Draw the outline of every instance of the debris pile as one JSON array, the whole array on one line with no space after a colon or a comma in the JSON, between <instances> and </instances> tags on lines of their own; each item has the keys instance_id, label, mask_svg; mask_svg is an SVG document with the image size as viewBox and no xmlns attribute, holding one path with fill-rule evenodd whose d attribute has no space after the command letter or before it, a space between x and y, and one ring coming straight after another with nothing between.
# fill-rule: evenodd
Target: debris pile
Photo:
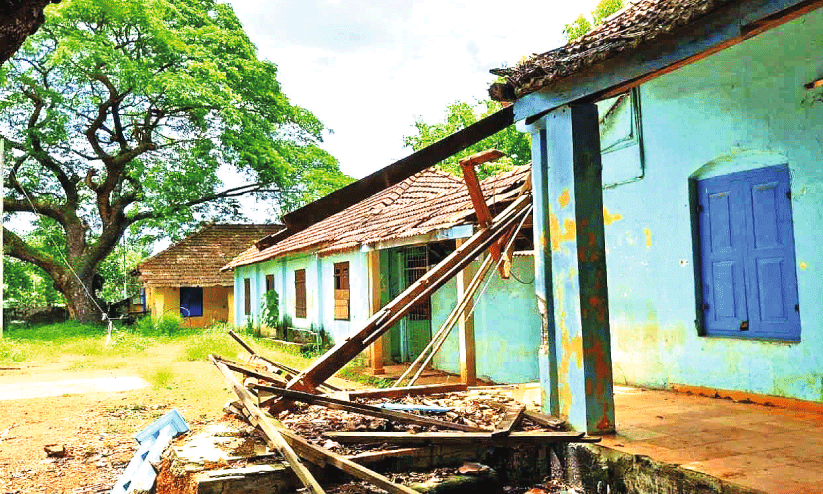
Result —
<instances>
[{"instance_id":1,"label":"debris pile","mask_svg":"<svg viewBox=\"0 0 823 494\"><path fill-rule=\"evenodd\" d=\"M581 433L562 430L565 422L528 408L495 388L444 392L437 385L347 392L322 382L313 393L291 390L290 383L298 382L299 372L261 357L235 333L230 333L250 354L246 362L233 362L217 356L209 357L239 399L226 405L227 416L219 423L166 451L158 478L158 493L191 494L276 491L304 488L309 492L382 493L444 492L450 489L482 488L483 492L496 485L499 492L559 492L550 484L503 488L505 477L485 463L501 450L545 447L550 444L598 441Z\"/></svg>"}]
</instances>

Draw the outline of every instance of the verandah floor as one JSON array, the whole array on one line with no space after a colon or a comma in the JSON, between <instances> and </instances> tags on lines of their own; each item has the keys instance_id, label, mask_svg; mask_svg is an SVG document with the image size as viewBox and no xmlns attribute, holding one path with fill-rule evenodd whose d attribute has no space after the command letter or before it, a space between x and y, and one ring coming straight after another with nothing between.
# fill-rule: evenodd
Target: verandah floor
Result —
<instances>
[{"instance_id":1,"label":"verandah floor","mask_svg":"<svg viewBox=\"0 0 823 494\"><path fill-rule=\"evenodd\" d=\"M688 394L615 385L617 434L604 437L600 445L630 454L648 456L655 460L706 474L742 486L776 494L823 494L823 413L818 413ZM515 398L531 406L539 402L539 388L536 383L517 385L512 391ZM459 383L460 377L427 369L416 384ZM407 367L403 365L390 365L382 377L396 379Z\"/></svg>"},{"instance_id":2,"label":"verandah floor","mask_svg":"<svg viewBox=\"0 0 823 494\"><path fill-rule=\"evenodd\" d=\"M775 494L804 494L823 493L823 414L672 392L626 387L615 387L615 403L618 434L604 437L600 445L631 454L645 455L662 462L671 463L737 484Z\"/></svg>"}]
</instances>

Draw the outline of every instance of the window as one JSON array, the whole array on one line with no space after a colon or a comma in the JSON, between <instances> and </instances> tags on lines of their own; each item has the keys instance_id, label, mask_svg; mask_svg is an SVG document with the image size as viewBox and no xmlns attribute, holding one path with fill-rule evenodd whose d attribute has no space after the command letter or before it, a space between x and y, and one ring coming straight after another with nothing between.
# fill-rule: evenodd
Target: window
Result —
<instances>
[{"instance_id":1,"label":"window","mask_svg":"<svg viewBox=\"0 0 823 494\"><path fill-rule=\"evenodd\" d=\"M705 334L788 340L800 340L800 329L789 178L788 168L783 165L705 179L697 181L698 225L703 325Z\"/></svg>"},{"instance_id":2,"label":"window","mask_svg":"<svg viewBox=\"0 0 823 494\"><path fill-rule=\"evenodd\" d=\"M250 278L245 278L244 281L244 315L251 315L251 282Z\"/></svg>"},{"instance_id":3,"label":"window","mask_svg":"<svg viewBox=\"0 0 823 494\"><path fill-rule=\"evenodd\" d=\"M203 287L180 287L180 308L181 316L186 317L202 317L203 313Z\"/></svg>"},{"instance_id":4,"label":"window","mask_svg":"<svg viewBox=\"0 0 823 494\"><path fill-rule=\"evenodd\" d=\"M300 318L307 318L306 295L306 269L299 269L295 271L295 317Z\"/></svg>"},{"instance_id":5,"label":"window","mask_svg":"<svg viewBox=\"0 0 823 494\"><path fill-rule=\"evenodd\" d=\"M350 304L349 281L349 262L334 263L334 320L350 320Z\"/></svg>"},{"instance_id":6,"label":"window","mask_svg":"<svg viewBox=\"0 0 823 494\"><path fill-rule=\"evenodd\" d=\"M269 274L265 276L266 287L266 291L267 293L273 290L274 290L274 276L273 274Z\"/></svg>"},{"instance_id":7,"label":"window","mask_svg":"<svg viewBox=\"0 0 823 494\"><path fill-rule=\"evenodd\" d=\"M429 249L426 247L412 247L405 250L405 286L409 287L426 273L428 269L429 259ZM427 321L431 319L431 302L430 297L427 297L413 305L408 313L408 319L414 321Z\"/></svg>"}]
</instances>

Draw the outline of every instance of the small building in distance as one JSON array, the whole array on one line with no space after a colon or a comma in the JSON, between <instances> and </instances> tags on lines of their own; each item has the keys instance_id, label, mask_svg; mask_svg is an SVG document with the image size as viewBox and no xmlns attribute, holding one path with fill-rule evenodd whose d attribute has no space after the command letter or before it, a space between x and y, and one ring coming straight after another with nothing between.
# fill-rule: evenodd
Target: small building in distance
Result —
<instances>
[{"instance_id":1,"label":"small building in distance","mask_svg":"<svg viewBox=\"0 0 823 494\"><path fill-rule=\"evenodd\" d=\"M282 225L244 224L210 224L161 252L140 263L132 273L141 281L144 292L144 310L156 317L171 313L180 314L188 327L205 327L216 322L233 323L233 313L229 308L233 306L233 277L231 273L220 272L220 268L256 241L282 229Z\"/></svg>"}]
</instances>

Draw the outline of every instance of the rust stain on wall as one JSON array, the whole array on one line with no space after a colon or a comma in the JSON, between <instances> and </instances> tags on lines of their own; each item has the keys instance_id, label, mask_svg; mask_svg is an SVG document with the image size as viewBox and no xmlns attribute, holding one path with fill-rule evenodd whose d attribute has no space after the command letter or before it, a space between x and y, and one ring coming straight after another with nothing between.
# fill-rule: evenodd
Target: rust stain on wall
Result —
<instances>
[{"instance_id":1,"label":"rust stain on wall","mask_svg":"<svg viewBox=\"0 0 823 494\"><path fill-rule=\"evenodd\" d=\"M550 234L552 250L559 251L561 243L575 240L576 236L576 228L574 220L568 218L564 220L563 229L561 229L558 217L554 214L550 214Z\"/></svg>"},{"instance_id":2,"label":"rust stain on wall","mask_svg":"<svg viewBox=\"0 0 823 494\"><path fill-rule=\"evenodd\" d=\"M564 208L568 206L570 202L570 194L568 188L567 188L562 191L562 192L558 198L558 202L561 208Z\"/></svg>"},{"instance_id":3,"label":"rust stain on wall","mask_svg":"<svg viewBox=\"0 0 823 494\"><path fill-rule=\"evenodd\" d=\"M800 262L799 265L800 269L805 271L807 267L808 266L806 262Z\"/></svg>"},{"instance_id":4,"label":"rust stain on wall","mask_svg":"<svg viewBox=\"0 0 823 494\"><path fill-rule=\"evenodd\" d=\"M603 213L604 225L609 225L616 221L623 219L622 215L617 213L613 214L610 214L607 208L604 205L603 209Z\"/></svg>"},{"instance_id":5,"label":"rust stain on wall","mask_svg":"<svg viewBox=\"0 0 823 494\"><path fill-rule=\"evenodd\" d=\"M646 239L646 248L650 248L652 244L652 235L650 230L647 226L644 230L645 235Z\"/></svg>"}]
</instances>

